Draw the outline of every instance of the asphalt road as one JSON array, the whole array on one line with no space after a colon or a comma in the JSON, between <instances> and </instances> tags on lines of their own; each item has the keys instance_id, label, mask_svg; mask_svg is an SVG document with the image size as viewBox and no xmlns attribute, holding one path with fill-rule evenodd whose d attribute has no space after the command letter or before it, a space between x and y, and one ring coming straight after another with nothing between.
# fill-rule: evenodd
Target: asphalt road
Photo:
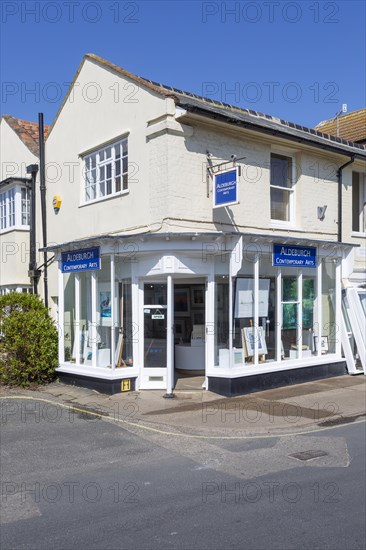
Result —
<instances>
[{"instance_id":1,"label":"asphalt road","mask_svg":"<svg viewBox=\"0 0 366 550\"><path fill-rule=\"evenodd\" d=\"M365 512L365 423L353 424L311 434L259 439L210 440L188 439L135 429L134 433L119 424L48 406L47 411L35 402L2 400L1 405L1 549L148 549L311 549L352 550L366 548ZM289 455L315 450L319 458L303 461Z\"/></svg>"}]
</instances>

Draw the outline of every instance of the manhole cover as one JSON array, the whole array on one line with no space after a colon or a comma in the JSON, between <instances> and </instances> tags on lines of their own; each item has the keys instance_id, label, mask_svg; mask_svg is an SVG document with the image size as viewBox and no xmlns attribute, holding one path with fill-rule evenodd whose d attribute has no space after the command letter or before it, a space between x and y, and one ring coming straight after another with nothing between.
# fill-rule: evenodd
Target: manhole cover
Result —
<instances>
[{"instance_id":1,"label":"manhole cover","mask_svg":"<svg viewBox=\"0 0 366 550\"><path fill-rule=\"evenodd\" d=\"M309 451L305 451L289 455L292 459L293 458L303 461L306 461L328 455L328 453L321 450L307 450Z\"/></svg>"}]
</instances>

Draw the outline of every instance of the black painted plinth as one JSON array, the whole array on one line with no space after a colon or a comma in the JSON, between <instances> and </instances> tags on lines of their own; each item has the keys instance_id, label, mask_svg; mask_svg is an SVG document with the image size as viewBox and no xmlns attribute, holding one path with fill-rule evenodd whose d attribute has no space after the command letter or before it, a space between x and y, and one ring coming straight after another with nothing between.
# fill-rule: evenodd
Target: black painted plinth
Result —
<instances>
[{"instance_id":1,"label":"black painted plinth","mask_svg":"<svg viewBox=\"0 0 366 550\"><path fill-rule=\"evenodd\" d=\"M297 384L310 381L347 374L346 362L332 363L301 368L278 371L274 372L235 378L225 378L208 376L208 390L227 397L247 394L259 391Z\"/></svg>"},{"instance_id":2,"label":"black painted plinth","mask_svg":"<svg viewBox=\"0 0 366 550\"><path fill-rule=\"evenodd\" d=\"M87 376L68 373L58 372L58 376L61 382L66 384L71 385L82 387L95 390L99 392L111 395L118 393L121 393L121 384L122 380L120 379L111 380L92 377ZM130 377L131 382L130 391L135 391L135 385L136 377Z\"/></svg>"}]
</instances>

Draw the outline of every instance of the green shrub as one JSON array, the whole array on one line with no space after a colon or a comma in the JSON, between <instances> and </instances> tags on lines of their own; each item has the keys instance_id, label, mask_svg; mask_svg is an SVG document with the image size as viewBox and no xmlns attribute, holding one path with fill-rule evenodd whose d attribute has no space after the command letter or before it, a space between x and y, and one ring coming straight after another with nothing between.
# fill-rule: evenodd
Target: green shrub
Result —
<instances>
[{"instance_id":1,"label":"green shrub","mask_svg":"<svg viewBox=\"0 0 366 550\"><path fill-rule=\"evenodd\" d=\"M13 384L25 386L35 383L41 384L51 381L55 374L55 369L58 365L58 336L56 326L40 298L36 295L14 292L0 297L0 382L4 384Z\"/></svg>"}]
</instances>

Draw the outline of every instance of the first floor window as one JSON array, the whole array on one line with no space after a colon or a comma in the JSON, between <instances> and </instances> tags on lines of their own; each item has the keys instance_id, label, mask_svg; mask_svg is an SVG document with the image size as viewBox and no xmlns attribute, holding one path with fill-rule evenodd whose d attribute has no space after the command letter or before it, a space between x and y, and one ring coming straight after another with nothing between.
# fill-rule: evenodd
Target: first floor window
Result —
<instances>
[{"instance_id":1,"label":"first floor window","mask_svg":"<svg viewBox=\"0 0 366 550\"><path fill-rule=\"evenodd\" d=\"M15 228L17 226L30 226L30 198L28 189L19 185L11 188L4 192L0 193L0 230L7 230L11 228Z\"/></svg>"},{"instance_id":2,"label":"first floor window","mask_svg":"<svg viewBox=\"0 0 366 550\"><path fill-rule=\"evenodd\" d=\"M364 178L362 173L357 172L353 172L352 175L352 230L356 232L366 232L366 186Z\"/></svg>"},{"instance_id":3,"label":"first floor window","mask_svg":"<svg viewBox=\"0 0 366 550\"><path fill-rule=\"evenodd\" d=\"M6 205L7 207L6 193L1 193L0 196L0 229L6 229L7 225L7 210Z\"/></svg>"},{"instance_id":4,"label":"first floor window","mask_svg":"<svg viewBox=\"0 0 366 550\"><path fill-rule=\"evenodd\" d=\"M21 221L22 225L30 225L30 204L29 193L28 189L22 187L21 192Z\"/></svg>"},{"instance_id":5,"label":"first floor window","mask_svg":"<svg viewBox=\"0 0 366 550\"><path fill-rule=\"evenodd\" d=\"M271 219L277 221L291 222L293 217L293 179L292 170L293 164L292 159L293 158L277 154L271 154L270 175L271 214Z\"/></svg>"},{"instance_id":6,"label":"first floor window","mask_svg":"<svg viewBox=\"0 0 366 550\"><path fill-rule=\"evenodd\" d=\"M6 229L15 226L15 187L9 190L0 194L0 229Z\"/></svg>"},{"instance_id":7,"label":"first floor window","mask_svg":"<svg viewBox=\"0 0 366 550\"><path fill-rule=\"evenodd\" d=\"M119 192L128 190L128 149L127 138L126 138L86 156L84 160L85 186L85 201L87 202L119 193Z\"/></svg>"},{"instance_id":8,"label":"first floor window","mask_svg":"<svg viewBox=\"0 0 366 550\"><path fill-rule=\"evenodd\" d=\"M8 191L8 223L9 227L15 226L15 189L13 188Z\"/></svg>"}]
</instances>

